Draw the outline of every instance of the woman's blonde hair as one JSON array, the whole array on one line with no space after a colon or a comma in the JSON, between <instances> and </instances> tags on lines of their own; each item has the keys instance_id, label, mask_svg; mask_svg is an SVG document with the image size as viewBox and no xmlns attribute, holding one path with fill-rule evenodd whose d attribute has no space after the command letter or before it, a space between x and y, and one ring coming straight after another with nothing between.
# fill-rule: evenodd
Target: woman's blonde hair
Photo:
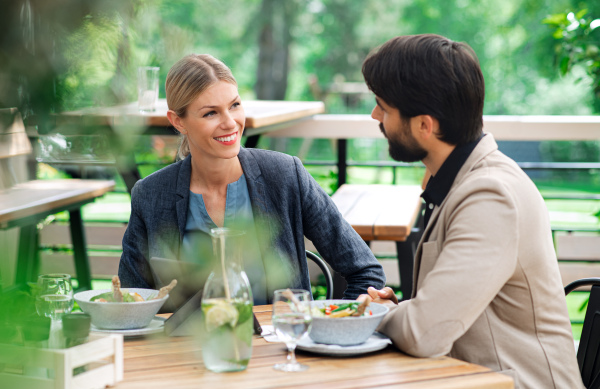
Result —
<instances>
[{"instance_id":1,"label":"woman's blonde hair","mask_svg":"<svg viewBox=\"0 0 600 389\"><path fill-rule=\"evenodd\" d=\"M168 73L165 86L167 103L169 109L174 111L179 117L183 118L186 116L188 106L202 93L213 84L219 81L224 81L229 82L237 86L237 83L230 69L222 62L210 55L206 54L191 54L184 57L172 66ZM178 159L183 159L190 154L190 150L187 135L181 134L181 141L177 155Z\"/></svg>"}]
</instances>

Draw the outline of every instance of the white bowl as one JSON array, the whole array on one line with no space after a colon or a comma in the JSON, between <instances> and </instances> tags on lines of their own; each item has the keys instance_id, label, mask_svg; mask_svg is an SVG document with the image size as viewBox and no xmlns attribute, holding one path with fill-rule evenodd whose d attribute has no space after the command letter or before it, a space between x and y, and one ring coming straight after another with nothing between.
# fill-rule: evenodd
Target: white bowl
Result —
<instances>
[{"instance_id":1,"label":"white bowl","mask_svg":"<svg viewBox=\"0 0 600 389\"><path fill-rule=\"evenodd\" d=\"M118 330L143 328L148 326L161 307L169 297L168 295L160 299L141 302L118 303L112 302L91 302L90 299L103 293L110 292L110 288L101 290L93 290L76 293L73 297L82 310L91 316L91 324L100 329ZM158 294L158 290L137 288L123 288L131 292L136 292L145 299Z\"/></svg>"},{"instance_id":2,"label":"white bowl","mask_svg":"<svg viewBox=\"0 0 600 389\"><path fill-rule=\"evenodd\" d=\"M373 334L380 323L389 310L386 306L372 302L366 310L371 310L372 315L353 317L332 318L320 317L313 317L312 326L309 333L309 337L316 343L331 344L344 346L355 345L363 343ZM337 305L352 302L349 300L318 300L313 303L319 308L332 304Z\"/></svg>"}]
</instances>

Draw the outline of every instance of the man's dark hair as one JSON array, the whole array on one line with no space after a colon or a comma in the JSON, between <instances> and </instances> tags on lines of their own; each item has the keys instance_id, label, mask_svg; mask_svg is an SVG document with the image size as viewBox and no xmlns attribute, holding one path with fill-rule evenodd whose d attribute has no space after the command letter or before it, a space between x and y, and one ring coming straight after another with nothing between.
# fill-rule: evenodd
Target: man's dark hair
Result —
<instances>
[{"instance_id":1,"label":"man's dark hair","mask_svg":"<svg viewBox=\"0 0 600 389\"><path fill-rule=\"evenodd\" d=\"M438 35L424 34L425 35L402 36L391 39L369 55L363 64L362 70L366 83L370 90L387 104L398 109L404 120L420 115L429 115L439 120L440 130L439 139L449 144L460 145L476 140L481 135L483 124L483 110L485 89L483 76L475 53L467 44L459 43Z\"/></svg>"}]
</instances>

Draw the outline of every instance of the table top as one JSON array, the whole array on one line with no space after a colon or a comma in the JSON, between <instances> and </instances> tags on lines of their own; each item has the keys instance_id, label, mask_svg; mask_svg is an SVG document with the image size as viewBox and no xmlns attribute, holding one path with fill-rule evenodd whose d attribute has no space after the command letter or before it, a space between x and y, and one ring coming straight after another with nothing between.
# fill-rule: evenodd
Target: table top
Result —
<instances>
[{"instance_id":1,"label":"table top","mask_svg":"<svg viewBox=\"0 0 600 389\"><path fill-rule=\"evenodd\" d=\"M0 227L12 221L23 218L45 213L56 213L70 205L92 200L114 189L115 181L109 180L55 179L57 180L35 180L18 184L8 189L0 190Z\"/></svg>"},{"instance_id":2,"label":"table top","mask_svg":"<svg viewBox=\"0 0 600 389\"><path fill-rule=\"evenodd\" d=\"M161 336L124 340L124 380L116 385L114 389L185 388L210 387L219 388L303 388L359 388L376 387L416 388L513 388L512 378L480 366L447 357L427 358L416 358L405 355L390 346L382 351L358 357L331 357L297 351L298 362L309 365L308 371L297 373L285 373L274 370L272 366L285 360L286 348L282 343L269 343L259 337L254 336L252 356L247 371L232 373L214 373L206 370L202 364L197 343L192 339L186 337L170 338ZM258 306L253 308L261 325L271 324L271 306Z\"/></svg>"},{"instance_id":3,"label":"table top","mask_svg":"<svg viewBox=\"0 0 600 389\"><path fill-rule=\"evenodd\" d=\"M333 194L332 199L337 205L345 220L349 222L358 234L366 241L379 240L405 241L412 229L418 217L422 202L421 196L422 188L418 185L360 185L344 184Z\"/></svg>"},{"instance_id":4,"label":"table top","mask_svg":"<svg viewBox=\"0 0 600 389\"><path fill-rule=\"evenodd\" d=\"M131 125L161 127L171 127L166 115L168 110L166 99L159 99L156 111L148 113L139 112L137 102L123 105L101 108L87 108L75 111L65 112L57 116L57 126L75 124L112 126L125 125ZM293 121L324 112L324 104L319 101L278 101L256 100L242 100L246 116L246 129L255 129L273 126L284 123L288 124ZM253 135L252 130L244 135ZM281 127L273 127L273 131Z\"/></svg>"}]
</instances>

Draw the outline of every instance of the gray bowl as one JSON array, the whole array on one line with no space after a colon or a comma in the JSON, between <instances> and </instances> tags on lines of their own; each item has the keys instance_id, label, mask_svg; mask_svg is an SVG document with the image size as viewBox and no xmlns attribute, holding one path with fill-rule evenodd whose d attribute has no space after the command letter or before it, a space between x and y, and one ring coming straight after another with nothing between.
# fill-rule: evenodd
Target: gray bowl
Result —
<instances>
[{"instance_id":1,"label":"gray bowl","mask_svg":"<svg viewBox=\"0 0 600 389\"><path fill-rule=\"evenodd\" d=\"M316 343L331 344L346 346L355 345L363 343L373 334L380 323L389 310L386 306L372 302L369 307L373 314L369 316L335 318L313 317L312 326L309 333L309 337ZM349 300L318 300L313 303L320 308L332 304L336 305L349 302Z\"/></svg>"},{"instance_id":2,"label":"gray bowl","mask_svg":"<svg viewBox=\"0 0 600 389\"><path fill-rule=\"evenodd\" d=\"M143 328L149 325L151 321L168 298L168 295L158 300L153 300L141 302L121 303L91 302L90 299L100 294L111 291L109 289L93 290L76 293L73 297L82 310L91 316L91 324L100 329L118 330ZM158 290L135 288L124 288L131 292L136 292L146 299L150 296L157 296Z\"/></svg>"}]
</instances>

